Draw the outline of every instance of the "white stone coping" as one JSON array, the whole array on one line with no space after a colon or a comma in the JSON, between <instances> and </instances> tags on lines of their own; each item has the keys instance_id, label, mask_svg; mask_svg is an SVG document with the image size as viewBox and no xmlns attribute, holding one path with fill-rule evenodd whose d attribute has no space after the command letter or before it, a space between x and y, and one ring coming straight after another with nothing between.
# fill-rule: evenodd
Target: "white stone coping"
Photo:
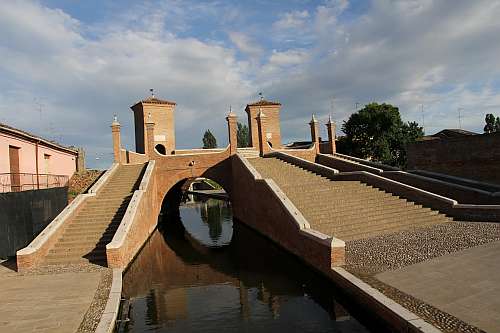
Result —
<instances>
[{"instance_id":1,"label":"white stone coping","mask_svg":"<svg viewBox=\"0 0 500 333\"><path fill-rule=\"evenodd\" d=\"M442 184L446 184L446 185L451 187L463 189L473 192L479 193L485 195L494 196L495 192L490 192L476 188L470 187L464 185L447 182L443 180L432 178L417 174L410 173L405 171L385 171L382 173L387 174L403 174L407 176L419 179L422 179L429 182Z\"/></svg>"},{"instance_id":2,"label":"white stone coping","mask_svg":"<svg viewBox=\"0 0 500 333\"><path fill-rule=\"evenodd\" d=\"M149 161L141 181L139 186L139 190L145 190L151 179L153 171L155 167L156 163L156 161L152 160L150 161Z\"/></svg>"},{"instance_id":3,"label":"white stone coping","mask_svg":"<svg viewBox=\"0 0 500 333\"><path fill-rule=\"evenodd\" d=\"M323 165L318 163L312 162L308 160L288 154L284 152L278 151L277 151L273 153L275 154L275 155L283 157L285 159L289 159L297 161L301 163L305 163L306 165L310 165L315 168L317 168L321 170L329 172L333 172L335 174L340 174L339 170L329 167Z\"/></svg>"},{"instance_id":4,"label":"white stone coping","mask_svg":"<svg viewBox=\"0 0 500 333\"><path fill-rule=\"evenodd\" d=\"M374 169L377 173L386 174L403 174L409 177L426 180L426 181L434 183L445 184L451 187L459 188L478 193L485 195L494 196L500 196L500 192L491 192L459 184L452 183L444 181L445 180L436 179L417 174L412 173L401 170L393 170L389 171L380 169L359 163L349 160L344 159L343 161L349 163L358 164L369 169ZM318 154L326 158L335 159L335 155L347 156L348 155L344 155L336 153L336 155ZM349 158L357 159L358 158L350 157ZM430 171L429 174L433 174ZM457 176L452 178L458 178Z\"/></svg>"},{"instance_id":5,"label":"white stone coping","mask_svg":"<svg viewBox=\"0 0 500 333\"><path fill-rule=\"evenodd\" d=\"M311 143L308 148L290 148L292 147L284 148L278 148L276 149L270 146L269 147L272 153L273 152L278 152L297 151L312 151L316 150L316 145L315 143ZM302 145L304 146L300 146L300 147L304 147L307 145ZM284 147L286 147L285 145Z\"/></svg>"},{"instance_id":6,"label":"white stone coping","mask_svg":"<svg viewBox=\"0 0 500 333\"><path fill-rule=\"evenodd\" d=\"M138 208L140 201L141 201L145 191L143 190L136 190L133 195L131 200L129 203L125 213L116 232L115 233L111 242L106 245L106 251L114 249L118 249L123 246L131 227L137 213Z\"/></svg>"},{"instance_id":7,"label":"white stone coping","mask_svg":"<svg viewBox=\"0 0 500 333\"><path fill-rule=\"evenodd\" d=\"M83 203L87 198L96 196L95 195L102 187L116 170L118 166L118 163L113 163L111 167L107 170L91 188L88 194L80 194L58 214L30 244L16 252L17 256L29 255L34 253L40 249L62 226L66 221Z\"/></svg>"},{"instance_id":8,"label":"white stone coping","mask_svg":"<svg viewBox=\"0 0 500 333\"><path fill-rule=\"evenodd\" d=\"M236 155L241 161L252 175L256 181L257 180L263 179L261 175L260 174L242 154L238 153Z\"/></svg>"},{"instance_id":9,"label":"white stone coping","mask_svg":"<svg viewBox=\"0 0 500 333\"><path fill-rule=\"evenodd\" d=\"M122 219L118 228L115 233L111 242L106 245L106 251L110 250L114 250L118 249L123 246L128 234L137 214L138 208L147 188L152 180L152 176L156 163L154 160L149 161L140 184L139 189L135 191L129 203Z\"/></svg>"},{"instance_id":10,"label":"white stone coping","mask_svg":"<svg viewBox=\"0 0 500 333\"><path fill-rule=\"evenodd\" d=\"M399 168L380 163L367 160L348 155L338 153L334 153L334 155L338 155L342 158L348 159L352 161L358 162L358 163L366 166L366 164L377 165L391 170L392 171L400 171L400 169ZM384 171L384 170L379 168L373 167L375 168Z\"/></svg>"},{"instance_id":11,"label":"white stone coping","mask_svg":"<svg viewBox=\"0 0 500 333\"><path fill-rule=\"evenodd\" d=\"M94 333L110 333L114 332L115 325L119 310L121 298L122 290L122 279L123 269L114 268L113 271L112 283L110 291L106 305L99 322L97 327Z\"/></svg>"},{"instance_id":12,"label":"white stone coping","mask_svg":"<svg viewBox=\"0 0 500 333\"><path fill-rule=\"evenodd\" d=\"M193 156L211 154L220 153L224 153L230 150L230 146L229 144L226 148L206 149L195 149L179 150L175 150L173 155L164 155L156 154L159 156L163 158L169 158L185 156ZM175 151L197 151L191 154L175 154Z\"/></svg>"},{"instance_id":13,"label":"white stone coping","mask_svg":"<svg viewBox=\"0 0 500 333\"><path fill-rule=\"evenodd\" d=\"M375 174L365 171L354 171L350 172L342 172L338 175L364 175L370 178L377 178L383 182L395 184L401 187L415 191L432 198L450 205L452 208L461 209L472 209L493 210L500 209L500 205L493 205L471 204L462 204L455 200L447 197L406 184ZM403 171L384 171L384 173L390 173L399 172L406 173ZM308 161L306 162L313 164L317 164ZM408 175L416 176L412 174ZM490 191L485 193L491 193ZM458 187L459 185L455 185ZM398 195L397 193L394 194Z\"/></svg>"},{"instance_id":14,"label":"white stone coping","mask_svg":"<svg viewBox=\"0 0 500 333\"><path fill-rule=\"evenodd\" d=\"M331 247L345 247L345 241L324 234L311 228L309 223L306 219L293 203L279 187L273 179L263 179L256 169L243 157L239 154L235 154L237 156L253 176L255 181L264 181L271 191L280 202L285 209L293 219L296 227L302 233L313 240Z\"/></svg>"},{"instance_id":15,"label":"white stone coping","mask_svg":"<svg viewBox=\"0 0 500 333\"><path fill-rule=\"evenodd\" d=\"M426 322L421 318L415 314L386 296L382 293L348 272L343 267L333 267L332 270L346 280L353 286L369 296L381 305L386 311L394 313L394 314L407 322L410 327L418 332L427 333L439 333L441 331L432 325Z\"/></svg>"},{"instance_id":16,"label":"white stone coping","mask_svg":"<svg viewBox=\"0 0 500 333\"><path fill-rule=\"evenodd\" d=\"M450 198L439 195L413 186L409 185L390 179L384 177L379 175L374 174L364 171L354 171L352 172L343 172L339 175L363 175L369 178L376 178L386 183L391 183L410 190L418 192L424 195L446 203L453 206L457 205L458 203L457 201Z\"/></svg>"},{"instance_id":17,"label":"white stone coping","mask_svg":"<svg viewBox=\"0 0 500 333\"><path fill-rule=\"evenodd\" d=\"M382 169L378 168L368 165L360 163L356 161L351 160L347 158L340 158L336 157L336 155L340 155L342 154L335 153L334 155L322 154L318 154L321 155L323 157L336 160L347 163L351 163L357 165L359 165L366 168L378 173L382 173L385 171Z\"/></svg>"},{"instance_id":18,"label":"white stone coping","mask_svg":"<svg viewBox=\"0 0 500 333\"><path fill-rule=\"evenodd\" d=\"M17 256L27 255L32 254L39 250L42 246L49 238L53 236L56 231L63 225L67 218L71 216L78 207L80 205L84 202L87 197L95 196L92 194L80 194L55 217L43 230L37 237L30 242L30 244L16 252Z\"/></svg>"},{"instance_id":19,"label":"white stone coping","mask_svg":"<svg viewBox=\"0 0 500 333\"><path fill-rule=\"evenodd\" d=\"M424 170L414 169L416 170L409 170L411 171L420 173L425 174L432 175L444 178L448 178L450 179L468 183L472 184L476 184L481 186L485 186L498 189L498 192L488 192L491 193L500 193L500 185L498 185L491 183L480 181L475 180L446 174Z\"/></svg>"},{"instance_id":20,"label":"white stone coping","mask_svg":"<svg viewBox=\"0 0 500 333\"><path fill-rule=\"evenodd\" d=\"M113 163L111 166L98 180L89 190L88 193L95 194L100 190L109 179L116 171L119 165L118 163Z\"/></svg>"}]
</instances>

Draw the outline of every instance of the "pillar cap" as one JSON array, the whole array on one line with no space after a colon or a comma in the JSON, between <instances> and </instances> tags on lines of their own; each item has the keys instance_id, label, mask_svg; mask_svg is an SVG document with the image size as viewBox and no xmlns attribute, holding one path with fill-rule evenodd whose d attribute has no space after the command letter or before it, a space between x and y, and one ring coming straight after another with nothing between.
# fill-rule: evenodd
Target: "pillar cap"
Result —
<instances>
[{"instance_id":1,"label":"pillar cap","mask_svg":"<svg viewBox=\"0 0 500 333\"><path fill-rule=\"evenodd\" d=\"M111 125L112 126L120 126L120 122L119 124L118 120L116 113L113 117L113 121Z\"/></svg>"},{"instance_id":2,"label":"pillar cap","mask_svg":"<svg viewBox=\"0 0 500 333\"><path fill-rule=\"evenodd\" d=\"M237 115L232 111L232 107L230 105L229 112L226 117L227 120L232 119L236 119L237 117Z\"/></svg>"},{"instance_id":3,"label":"pillar cap","mask_svg":"<svg viewBox=\"0 0 500 333\"><path fill-rule=\"evenodd\" d=\"M328 122L325 124L330 125L334 124L336 123L332 121L331 115L329 115Z\"/></svg>"},{"instance_id":4,"label":"pillar cap","mask_svg":"<svg viewBox=\"0 0 500 333\"><path fill-rule=\"evenodd\" d=\"M314 124L318 123L318 122L314 114L312 114L312 116L311 120L309 124L312 124L310 125Z\"/></svg>"}]
</instances>

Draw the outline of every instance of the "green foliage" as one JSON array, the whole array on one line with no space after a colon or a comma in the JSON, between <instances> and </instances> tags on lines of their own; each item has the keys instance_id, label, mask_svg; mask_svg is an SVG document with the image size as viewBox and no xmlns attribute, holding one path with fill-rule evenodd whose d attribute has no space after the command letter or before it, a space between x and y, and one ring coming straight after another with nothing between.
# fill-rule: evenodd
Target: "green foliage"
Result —
<instances>
[{"instance_id":1,"label":"green foliage","mask_svg":"<svg viewBox=\"0 0 500 333\"><path fill-rule=\"evenodd\" d=\"M240 148L248 147L249 141L249 130L247 125L241 124L239 121L237 124L237 147Z\"/></svg>"},{"instance_id":2,"label":"green foliage","mask_svg":"<svg viewBox=\"0 0 500 333\"><path fill-rule=\"evenodd\" d=\"M496 120L493 114L486 114L485 119L484 133L491 133L495 132L496 128Z\"/></svg>"},{"instance_id":3,"label":"green foliage","mask_svg":"<svg viewBox=\"0 0 500 333\"><path fill-rule=\"evenodd\" d=\"M500 117L496 117L492 114L486 114L485 120L484 133L491 133L500 132Z\"/></svg>"},{"instance_id":4,"label":"green foliage","mask_svg":"<svg viewBox=\"0 0 500 333\"><path fill-rule=\"evenodd\" d=\"M342 130L346 135L339 140L339 151L346 154L404 168L407 160L406 153L406 148L409 143L413 142L424 135L423 130L416 122L403 123L398 108L388 104L371 103L367 105L362 109L351 115L349 119L343 123Z\"/></svg>"},{"instance_id":5,"label":"green foliage","mask_svg":"<svg viewBox=\"0 0 500 333\"><path fill-rule=\"evenodd\" d=\"M203 149L208 149L217 148L217 144L216 139L209 129L207 129L204 134L203 139Z\"/></svg>"}]
</instances>

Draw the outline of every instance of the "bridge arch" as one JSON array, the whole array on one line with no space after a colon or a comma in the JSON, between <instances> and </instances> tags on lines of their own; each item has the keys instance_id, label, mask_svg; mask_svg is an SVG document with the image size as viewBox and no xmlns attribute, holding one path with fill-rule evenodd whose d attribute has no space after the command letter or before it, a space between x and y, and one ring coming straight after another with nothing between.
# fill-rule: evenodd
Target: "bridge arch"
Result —
<instances>
[{"instance_id":1,"label":"bridge arch","mask_svg":"<svg viewBox=\"0 0 500 333\"><path fill-rule=\"evenodd\" d=\"M231 201L233 191L232 180L232 173L230 153L229 148L223 149L213 150L205 152L201 150L180 151L180 154L163 156L155 152L154 155L155 164L156 194L156 206L158 210L159 215L161 206L165 198L171 189L191 179L202 177L211 179L221 185L228 195Z\"/></svg>"}]
</instances>

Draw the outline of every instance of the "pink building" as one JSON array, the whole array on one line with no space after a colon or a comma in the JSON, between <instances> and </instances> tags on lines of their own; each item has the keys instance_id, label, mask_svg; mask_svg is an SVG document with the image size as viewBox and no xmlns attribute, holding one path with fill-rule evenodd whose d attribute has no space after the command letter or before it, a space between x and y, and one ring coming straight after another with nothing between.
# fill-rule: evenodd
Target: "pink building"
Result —
<instances>
[{"instance_id":1,"label":"pink building","mask_svg":"<svg viewBox=\"0 0 500 333\"><path fill-rule=\"evenodd\" d=\"M0 123L0 192L5 192L47 188L67 185L68 180L79 167L84 168L83 155L83 151L62 146L31 134Z\"/></svg>"}]
</instances>

